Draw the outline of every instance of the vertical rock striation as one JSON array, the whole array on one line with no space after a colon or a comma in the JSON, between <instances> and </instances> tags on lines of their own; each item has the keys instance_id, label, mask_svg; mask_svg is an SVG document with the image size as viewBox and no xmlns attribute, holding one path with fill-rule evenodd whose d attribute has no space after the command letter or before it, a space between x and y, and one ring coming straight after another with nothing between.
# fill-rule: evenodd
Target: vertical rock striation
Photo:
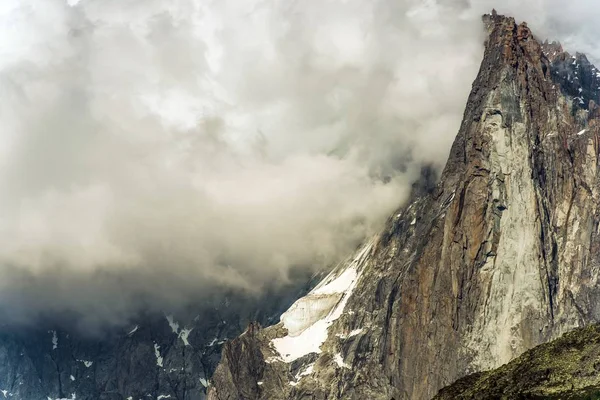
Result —
<instances>
[{"instance_id":1,"label":"vertical rock striation","mask_svg":"<svg viewBox=\"0 0 600 400\"><path fill-rule=\"evenodd\" d=\"M284 323L244 336L225 346L225 356L215 373L209 399L430 399L442 387L467 374L496 367L510 361L532 347L556 338L571 329L600 320L600 220L598 179L600 74L583 55L570 56L556 44L539 43L527 26L495 13L483 17L488 34L483 61L468 101L461 127L438 185L415 188L410 204L397 211L366 251L363 247L360 264L353 257L333 273L341 276L348 267L357 269L356 284L339 292L343 311L334 305L327 320L327 335L313 351L291 361L276 344L290 335ZM247 374L250 365L259 375Z\"/></svg>"}]
</instances>

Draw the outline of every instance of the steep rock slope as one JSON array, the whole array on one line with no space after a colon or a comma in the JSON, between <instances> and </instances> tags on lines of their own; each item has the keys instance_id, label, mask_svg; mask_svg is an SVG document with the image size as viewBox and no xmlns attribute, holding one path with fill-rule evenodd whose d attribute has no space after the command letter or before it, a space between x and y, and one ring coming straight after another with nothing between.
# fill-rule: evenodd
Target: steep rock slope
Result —
<instances>
[{"instance_id":1,"label":"steep rock slope","mask_svg":"<svg viewBox=\"0 0 600 400\"><path fill-rule=\"evenodd\" d=\"M227 339L237 336L252 319L267 323L278 316L297 296L306 293L305 289L290 285L287 292L266 294L263 298L249 298L242 296L218 296L207 299L206 303L179 315L147 315L129 327L91 337L51 326L33 329L17 329L0 325L0 398L15 400L118 400L161 399L200 400L205 398L209 379L220 359L221 348Z\"/></svg>"},{"instance_id":2,"label":"steep rock slope","mask_svg":"<svg viewBox=\"0 0 600 400\"><path fill-rule=\"evenodd\" d=\"M526 25L496 14L483 16L488 35L482 65L471 92L461 126L439 184L433 188L417 188L409 204L390 218L384 230L361 249L304 299L295 304L278 325L263 330L254 327L225 347L209 393L209 399L431 399L442 387L467 374L500 366L535 346L555 338L572 329L600 319L599 255L600 243L598 165L598 110L600 74L582 55L568 56L557 44L539 44ZM328 297L320 299L319 287L324 287Z\"/></svg>"},{"instance_id":3,"label":"steep rock slope","mask_svg":"<svg viewBox=\"0 0 600 400\"><path fill-rule=\"evenodd\" d=\"M459 380L450 386L441 390L434 400L458 400L545 399L584 400L600 399L600 326L593 325L567 333L555 341L538 346L522 355L508 364L492 371L473 374Z\"/></svg>"}]
</instances>

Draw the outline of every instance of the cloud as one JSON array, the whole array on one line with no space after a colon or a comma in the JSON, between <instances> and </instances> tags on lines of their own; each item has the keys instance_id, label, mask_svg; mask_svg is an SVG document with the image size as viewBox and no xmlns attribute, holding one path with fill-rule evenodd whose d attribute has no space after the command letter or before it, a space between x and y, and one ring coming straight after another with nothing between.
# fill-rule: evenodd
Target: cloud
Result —
<instances>
[{"instance_id":1,"label":"cloud","mask_svg":"<svg viewBox=\"0 0 600 400\"><path fill-rule=\"evenodd\" d=\"M342 258L406 199L408 189L424 164L442 168L462 117L463 108L482 55L481 13L492 9L491 1L401 1L327 0L320 3L266 0L102 0L4 0L0 5L0 208L0 275L0 311L8 322L30 322L41 316L70 313L87 325L121 324L142 310L171 308L194 303L216 287L255 292L289 281L292 270L315 271ZM531 21L544 33L591 51L597 10L590 2L573 5L567 14L554 2L504 2L506 10Z\"/></svg>"}]
</instances>

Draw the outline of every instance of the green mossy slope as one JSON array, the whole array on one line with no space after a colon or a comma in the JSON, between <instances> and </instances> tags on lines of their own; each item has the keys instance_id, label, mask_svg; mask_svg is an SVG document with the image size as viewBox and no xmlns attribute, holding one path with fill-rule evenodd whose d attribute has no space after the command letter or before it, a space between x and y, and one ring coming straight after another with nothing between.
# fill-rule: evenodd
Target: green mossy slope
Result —
<instances>
[{"instance_id":1,"label":"green mossy slope","mask_svg":"<svg viewBox=\"0 0 600 400\"><path fill-rule=\"evenodd\" d=\"M595 325L569 332L557 340L536 347L509 363L495 370L470 375L441 390L434 400L489 399L554 399L569 400L600 399L600 326Z\"/></svg>"}]
</instances>

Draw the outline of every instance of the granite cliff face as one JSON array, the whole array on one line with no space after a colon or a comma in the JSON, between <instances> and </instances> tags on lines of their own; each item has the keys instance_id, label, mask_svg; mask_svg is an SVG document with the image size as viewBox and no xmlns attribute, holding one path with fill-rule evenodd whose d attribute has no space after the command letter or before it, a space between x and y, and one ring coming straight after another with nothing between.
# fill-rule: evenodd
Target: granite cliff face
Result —
<instances>
[{"instance_id":1,"label":"granite cliff face","mask_svg":"<svg viewBox=\"0 0 600 400\"><path fill-rule=\"evenodd\" d=\"M583 55L567 55L557 44L539 43L526 25L494 13L483 18L488 33L484 58L466 107L464 118L439 184L416 186L410 202L391 217L384 230L361 248L311 292L288 310L278 325L263 329L253 324L241 337L225 345L221 362L213 377L208 399L431 399L441 388L470 373L496 368L535 346L550 341L575 328L600 320L600 188L598 179L600 74Z\"/></svg>"}]
</instances>

